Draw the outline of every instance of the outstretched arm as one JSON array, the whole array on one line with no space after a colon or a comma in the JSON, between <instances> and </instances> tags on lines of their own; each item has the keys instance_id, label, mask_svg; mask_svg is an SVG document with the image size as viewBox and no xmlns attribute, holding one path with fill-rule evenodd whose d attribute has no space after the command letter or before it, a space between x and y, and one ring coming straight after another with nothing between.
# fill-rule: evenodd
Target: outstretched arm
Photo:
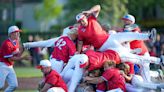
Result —
<instances>
[{"instance_id":1,"label":"outstretched arm","mask_svg":"<svg viewBox=\"0 0 164 92\"><path fill-rule=\"evenodd\" d=\"M53 38L48 40L35 42L31 42L23 43L24 47L24 48L28 48L29 50L29 48L40 47L53 47L54 46L54 42L58 40L57 39L60 37L55 37L57 38Z\"/></svg>"},{"instance_id":2,"label":"outstretched arm","mask_svg":"<svg viewBox=\"0 0 164 92\"><path fill-rule=\"evenodd\" d=\"M101 9L100 5L96 5L94 6L89 10L81 12L86 15L91 15L92 14L97 18Z\"/></svg>"}]
</instances>

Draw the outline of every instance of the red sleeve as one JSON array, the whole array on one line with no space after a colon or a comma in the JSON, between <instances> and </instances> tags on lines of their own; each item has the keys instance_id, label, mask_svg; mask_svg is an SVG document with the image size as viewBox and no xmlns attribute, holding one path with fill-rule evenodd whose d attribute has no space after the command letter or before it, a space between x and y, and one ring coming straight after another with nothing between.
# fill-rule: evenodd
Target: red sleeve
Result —
<instances>
[{"instance_id":1,"label":"red sleeve","mask_svg":"<svg viewBox=\"0 0 164 92\"><path fill-rule=\"evenodd\" d=\"M57 79L59 79L55 76L50 76L49 78L48 76L46 83L53 85L56 85L57 83Z\"/></svg>"},{"instance_id":2,"label":"red sleeve","mask_svg":"<svg viewBox=\"0 0 164 92\"><path fill-rule=\"evenodd\" d=\"M9 43L3 43L2 47L1 51L2 50L3 57L6 58L12 57L13 55L12 48L13 50L12 45L11 47Z\"/></svg>"}]
</instances>

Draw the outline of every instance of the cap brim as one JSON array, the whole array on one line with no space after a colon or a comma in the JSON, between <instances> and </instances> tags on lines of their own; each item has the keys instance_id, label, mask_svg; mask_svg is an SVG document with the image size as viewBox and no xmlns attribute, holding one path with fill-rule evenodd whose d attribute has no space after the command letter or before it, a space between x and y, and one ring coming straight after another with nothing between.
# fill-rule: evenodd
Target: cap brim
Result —
<instances>
[{"instance_id":1,"label":"cap brim","mask_svg":"<svg viewBox=\"0 0 164 92\"><path fill-rule=\"evenodd\" d=\"M87 62L85 63L80 65L80 68L85 68L83 67L87 66Z\"/></svg>"},{"instance_id":2,"label":"cap brim","mask_svg":"<svg viewBox=\"0 0 164 92\"><path fill-rule=\"evenodd\" d=\"M37 69L41 69L44 68L40 65L36 66Z\"/></svg>"},{"instance_id":3,"label":"cap brim","mask_svg":"<svg viewBox=\"0 0 164 92\"><path fill-rule=\"evenodd\" d=\"M17 30L14 32L22 32L22 30Z\"/></svg>"},{"instance_id":4,"label":"cap brim","mask_svg":"<svg viewBox=\"0 0 164 92\"><path fill-rule=\"evenodd\" d=\"M124 18L120 18L123 20L127 21L131 21L132 22L131 20Z\"/></svg>"}]
</instances>

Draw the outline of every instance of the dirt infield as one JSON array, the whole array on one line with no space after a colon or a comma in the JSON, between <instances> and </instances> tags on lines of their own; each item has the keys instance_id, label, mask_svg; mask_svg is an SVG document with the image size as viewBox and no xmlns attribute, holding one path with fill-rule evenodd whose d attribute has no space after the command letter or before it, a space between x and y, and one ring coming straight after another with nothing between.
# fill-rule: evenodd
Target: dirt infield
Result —
<instances>
[{"instance_id":1,"label":"dirt infield","mask_svg":"<svg viewBox=\"0 0 164 92\"><path fill-rule=\"evenodd\" d=\"M19 84L18 89L28 90L31 89L29 90L33 89L37 89L37 85L41 79L42 78L18 78L18 84L19 82L18 86Z\"/></svg>"},{"instance_id":2,"label":"dirt infield","mask_svg":"<svg viewBox=\"0 0 164 92\"><path fill-rule=\"evenodd\" d=\"M18 86L17 90L36 90L38 86L38 84L41 79L42 78L34 77L32 78L18 78ZM4 90L7 86L7 83L5 83L5 87L3 88ZM1 92L1 91L0 90L0 92Z\"/></svg>"}]
</instances>

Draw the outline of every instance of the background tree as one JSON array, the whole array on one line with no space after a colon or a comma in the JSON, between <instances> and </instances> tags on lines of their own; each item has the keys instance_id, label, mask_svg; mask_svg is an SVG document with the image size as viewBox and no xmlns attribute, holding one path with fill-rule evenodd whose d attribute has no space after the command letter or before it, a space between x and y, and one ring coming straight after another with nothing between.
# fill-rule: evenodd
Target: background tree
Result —
<instances>
[{"instance_id":1,"label":"background tree","mask_svg":"<svg viewBox=\"0 0 164 92\"><path fill-rule=\"evenodd\" d=\"M36 5L35 14L35 18L39 21L41 22L41 26L40 29L44 31L49 29L50 27L50 25L49 27L50 23L54 22L55 18L59 16L61 13L62 9L62 5L61 5L56 1L58 0L43 0L43 3L37 6Z\"/></svg>"},{"instance_id":2,"label":"background tree","mask_svg":"<svg viewBox=\"0 0 164 92\"><path fill-rule=\"evenodd\" d=\"M126 12L127 14L127 10L125 6L128 2L128 0L89 0L91 1L85 0L70 0L69 3L68 1L64 7L65 13L64 15L60 20L61 23L59 23L60 25L65 26L73 24L76 21L75 18L76 15L84 10L88 10L89 9L93 6L97 4L100 4L101 5L101 9L100 14L98 18L99 21L103 24L111 23L109 24L113 25L117 25L121 22L119 22L122 15L123 16Z\"/></svg>"}]
</instances>

